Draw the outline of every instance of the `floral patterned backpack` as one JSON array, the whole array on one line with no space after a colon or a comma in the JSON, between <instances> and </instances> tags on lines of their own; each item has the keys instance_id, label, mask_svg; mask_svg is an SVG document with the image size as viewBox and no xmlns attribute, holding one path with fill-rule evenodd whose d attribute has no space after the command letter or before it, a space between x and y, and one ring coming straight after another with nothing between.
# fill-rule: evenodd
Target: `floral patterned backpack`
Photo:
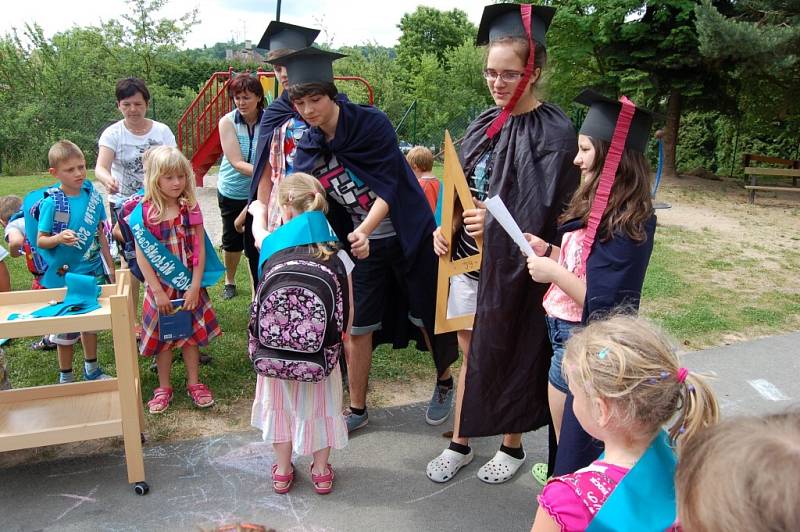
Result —
<instances>
[{"instance_id":1,"label":"floral patterned backpack","mask_svg":"<svg viewBox=\"0 0 800 532\"><path fill-rule=\"evenodd\" d=\"M326 260L313 256L313 247L299 246L276 252L263 266L262 273L251 308L251 317L249 325L249 355L257 374L267 377L308 382L319 382L327 378L338 362L343 349L342 332L346 325L346 318L349 314L349 297L347 279L342 261L334 255Z\"/></svg>"}]
</instances>

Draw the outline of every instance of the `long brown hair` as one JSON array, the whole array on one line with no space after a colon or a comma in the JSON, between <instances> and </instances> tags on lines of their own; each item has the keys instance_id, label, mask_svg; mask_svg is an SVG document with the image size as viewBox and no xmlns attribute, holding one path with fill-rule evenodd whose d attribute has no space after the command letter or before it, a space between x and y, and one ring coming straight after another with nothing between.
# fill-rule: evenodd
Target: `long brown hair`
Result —
<instances>
[{"instance_id":1,"label":"long brown hair","mask_svg":"<svg viewBox=\"0 0 800 532\"><path fill-rule=\"evenodd\" d=\"M605 213L598 229L599 238L603 241L611 239L614 233L620 233L640 243L646 239L645 224L652 214L653 208L650 193L650 165L642 152L625 148L622 155ZM595 151L595 158L590 172L592 177L585 179L573 196L568 207L559 219L560 223L579 218L585 223L587 222L603 166L611 144L604 140L588 137Z\"/></svg>"}]
</instances>

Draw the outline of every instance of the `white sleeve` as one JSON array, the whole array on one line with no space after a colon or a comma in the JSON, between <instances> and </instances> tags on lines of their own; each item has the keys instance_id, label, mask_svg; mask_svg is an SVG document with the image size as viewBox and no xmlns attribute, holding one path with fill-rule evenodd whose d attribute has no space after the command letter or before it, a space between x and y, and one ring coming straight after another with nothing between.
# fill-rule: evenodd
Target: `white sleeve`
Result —
<instances>
[{"instance_id":1,"label":"white sleeve","mask_svg":"<svg viewBox=\"0 0 800 532\"><path fill-rule=\"evenodd\" d=\"M0 246L0 262L4 260L9 256L9 252L2 246Z\"/></svg>"},{"instance_id":2,"label":"white sleeve","mask_svg":"<svg viewBox=\"0 0 800 532\"><path fill-rule=\"evenodd\" d=\"M342 250L337 252L337 256L342 262L344 264L347 275L349 276L353 270L355 265L354 263L346 251Z\"/></svg>"},{"instance_id":3,"label":"white sleeve","mask_svg":"<svg viewBox=\"0 0 800 532\"><path fill-rule=\"evenodd\" d=\"M106 128L102 133L98 141L98 145L102 147L107 147L116 153L118 151L119 135L119 131L118 122Z\"/></svg>"},{"instance_id":4,"label":"white sleeve","mask_svg":"<svg viewBox=\"0 0 800 532\"><path fill-rule=\"evenodd\" d=\"M174 135L170 128L165 124L158 122L155 123L159 125L159 134L162 145L173 147L177 147L176 140Z\"/></svg>"},{"instance_id":5,"label":"white sleeve","mask_svg":"<svg viewBox=\"0 0 800 532\"><path fill-rule=\"evenodd\" d=\"M8 236L8 232L10 229L17 230L21 235L25 236L25 229L24 218L18 218L14 220L7 223L4 232L4 238L7 243L9 239Z\"/></svg>"}]
</instances>

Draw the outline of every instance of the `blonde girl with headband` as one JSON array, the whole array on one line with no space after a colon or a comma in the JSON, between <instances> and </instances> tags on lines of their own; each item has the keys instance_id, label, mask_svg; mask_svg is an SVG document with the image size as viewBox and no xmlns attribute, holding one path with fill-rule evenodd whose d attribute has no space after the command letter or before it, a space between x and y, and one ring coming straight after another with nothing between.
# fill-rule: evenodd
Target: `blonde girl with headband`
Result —
<instances>
[{"instance_id":1,"label":"blonde girl with headband","mask_svg":"<svg viewBox=\"0 0 800 532\"><path fill-rule=\"evenodd\" d=\"M146 288L142 312L143 333L140 348L140 355L149 357L156 356L159 384L148 404L150 414L162 413L168 408L173 397L173 390L170 377L173 349L180 348L185 362L188 394L196 408L208 408L214 404L214 397L208 387L199 381L199 347L208 345L211 340L222 333L205 286L210 284L212 258L218 260L213 249L207 249L202 215L196 198L194 174L190 163L176 147L160 146L148 150L143 157L145 180L145 192L140 204L131 213L127 219L136 240L136 258L145 280ZM160 317L173 313L177 300L182 300L181 309L191 312L192 328L189 337L165 340L160 330ZM173 272L182 272L187 274L181 283ZM169 260L174 262L165 268Z\"/></svg>"},{"instance_id":2,"label":"blonde girl with headband","mask_svg":"<svg viewBox=\"0 0 800 532\"><path fill-rule=\"evenodd\" d=\"M307 382L258 375L251 419L252 426L261 430L264 441L273 444L276 460L271 469L273 489L278 494L289 493L296 476L291 454L313 455L310 473L314 490L319 494L328 494L333 490L334 471L328 461L332 448L341 449L347 445L348 433L345 419L342 415L342 379L340 367L337 363L327 377L317 382ZM335 242L317 242L305 244L287 241L277 249L271 240L279 237L280 232L291 228L290 220L297 223L304 214L316 211L326 212L328 207L324 189L317 179L305 173L295 173L282 178L277 189L277 198L283 225L272 234L267 231L266 205L257 199L250 204L249 211L253 218L253 234L257 247L263 252L259 260L262 275L258 285L265 282L266 273L281 261L290 260L277 255L287 249L291 253L283 257L297 258L306 254L320 261L335 274L342 289L340 299L335 304L344 311L342 329L337 333L344 337L352 325L352 282L350 277L354 264L345 251L338 250ZM263 248L270 246L277 251L268 258L264 256ZM263 289L259 286L256 304ZM267 318L282 321L273 314ZM259 341L251 335L250 343ZM283 324L284 334L289 328Z\"/></svg>"},{"instance_id":3,"label":"blonde girl with headband","mask_svg":"<svg viewBox=\"0 0 800 532\"><path fill-rule=\"evenodd\" d=\"M715 424L719 416L718 405L711 388L703 377L681 366L677 355L663 334L645 320L629 316L616 316L606 320L595 321L572 336L567 345L564 361L564 373L574 400L574 412L582 427L594 438L605 442L605 453L590 465L574 473L551 479L538 497L539 507L532 530L536 532L578 530L618 530L622 526L628 530L670 530L676 519L674 479L676 461L673 448L679 449L702 428ZM672 420L667 433L662 429Z\"/></svg>"}]
</instances>

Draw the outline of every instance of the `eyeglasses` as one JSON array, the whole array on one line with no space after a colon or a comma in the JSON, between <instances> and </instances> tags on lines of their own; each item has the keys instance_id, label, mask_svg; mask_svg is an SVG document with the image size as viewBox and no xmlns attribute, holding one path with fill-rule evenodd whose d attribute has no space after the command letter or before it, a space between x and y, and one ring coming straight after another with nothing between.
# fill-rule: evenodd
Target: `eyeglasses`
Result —
<instances>
[{"instance_id":1,"label":"eyeglasses","mask_svg":"<svg viewBox=\"0 0 800 532\"><path fill-rule=\"evenodd\" d=\"M508 83L512 83L520 80L524 76L524 72L512 71L504 71L499 73L492 69L485 69L483 72L483 76L486 80L491 81L495 81L499 77L503 82Z\"/></svg>"}]
</instances>

